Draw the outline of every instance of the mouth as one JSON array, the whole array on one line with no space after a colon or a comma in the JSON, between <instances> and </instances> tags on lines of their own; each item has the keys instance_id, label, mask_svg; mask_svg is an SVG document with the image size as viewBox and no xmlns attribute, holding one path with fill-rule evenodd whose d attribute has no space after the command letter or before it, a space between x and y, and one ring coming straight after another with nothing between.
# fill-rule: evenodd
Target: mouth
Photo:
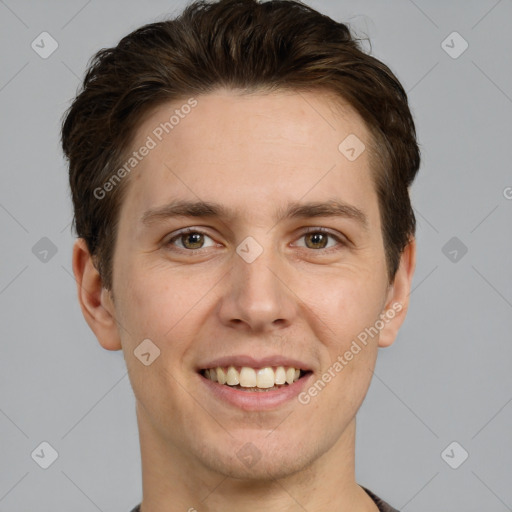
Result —
<instances>
[{"instance_id":1,"label":"mouth","mask_svg":"<svg viewBox=\"0 0 512 512\"><path fill-rule=\"evenodd\" d=\"M305 378L312 373L311 371L290 366L268 366L260 368L256 368L245 366L219 366L211 368L206 368L198 371L204 378L218 385L225 386L229 388L253 393L277 391L291 386L298 381Z\"/></svg>"},{"instance_id":2,"label":"mouth","mask_svg":"<svg viewBox=\"0 0 512 512\"><path fill-rule=\"evenodd\" d=\"M284 406L289 407L296 403L299 395L313 378L313 371L290 366L239 367L235 366L217 366L197 371L206 392L216 403L248 412L277 410Z\"/></svg>"}]
</instances>

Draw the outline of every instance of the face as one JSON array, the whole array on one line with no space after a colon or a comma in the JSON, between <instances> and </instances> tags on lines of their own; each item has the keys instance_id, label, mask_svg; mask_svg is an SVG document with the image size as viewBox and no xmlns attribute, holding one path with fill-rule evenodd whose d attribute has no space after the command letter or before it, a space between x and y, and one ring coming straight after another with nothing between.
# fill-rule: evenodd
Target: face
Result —
<instances>
[{"instance_id":1,"label":"face","mask_svg":"<svg viewBox=\"0 0 512 512\"><path fill-rule=\"evenodd\" d=\"M320 92L239 95L232 91L222 90L196 98L197 104L159 142L154 130L185 102L163 105L149 115L137 130L134 151L152 138L156 144L132 171L121 210L113 266L113 301L111 311L120 328L98 336L104 346L114 347L118 335L138 404L139 420L168 454L187 456L187 464L233 477L276 478L306 468L339 443L368 391L380 339L396 332L399 315L390 320L355 351L353 342L367 329L382 325L381 315L396 302L396 290L388 282L377 197L370 172L368 148L353 160L351 151L340 151L339 144L352 133L368 147L369 134L359 116L348 107L333 108L333 99ZM152 360L157 346L161 353L149 364L143 364L133 351L148 338ZM218 383L230 366L228 379L239 386ZM183 202L209 204L192 210ZM325 208L325 204L341 206L334 212ZM352 347L352 358L345 357Z\"/></svg>"}]
</instances>

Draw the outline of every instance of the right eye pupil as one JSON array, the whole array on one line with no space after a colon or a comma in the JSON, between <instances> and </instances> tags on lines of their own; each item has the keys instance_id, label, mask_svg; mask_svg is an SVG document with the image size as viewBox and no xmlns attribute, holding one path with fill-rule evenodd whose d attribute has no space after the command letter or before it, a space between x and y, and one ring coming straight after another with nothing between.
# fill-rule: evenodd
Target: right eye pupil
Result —
<instances>
[{"instance_id":1,"label":"right eye pupil","mask_svg":"<svg viewBox=\"0 0 512 512\"><path fill-rule=\"evenodd\" d=\"M182 236L182 241L184 246L191 249L195 249L200 248L196 246L198 245L199 247L202 243L202 236L204 236L200 233L189 233ZM188 247L188 241L193 238L196 240L192 242L192 247Z\"/></svg>"},{"instance_id":2,"label":"right eye pupil","mask_svg":"<svg viewBox=\"0 0 512 512\"><path fill-rule=\"evenodd\" d=\"M325 248L327 240L327 236L325 233L319 232L313 232L305 235L307 239L311 240L313 245L316 246L313 248L318 248L317 245L321 245L320 249L321 248Z\"/></svg>"}]
</instances>

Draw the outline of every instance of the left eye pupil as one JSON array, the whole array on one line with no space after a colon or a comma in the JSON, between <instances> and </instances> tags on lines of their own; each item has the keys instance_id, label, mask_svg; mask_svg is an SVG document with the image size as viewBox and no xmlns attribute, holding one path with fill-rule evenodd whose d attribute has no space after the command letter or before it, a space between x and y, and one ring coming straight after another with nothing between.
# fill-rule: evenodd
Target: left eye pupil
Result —
<instances>
[{"instance_id":1,"label":"left eye pupil","mask_svg":"<svg viewBox=\"0 0 512 512\"><path fill-rule=\"evenodd\" d=\"M312 241L314 245L320 244L322 246L319 248L324 248L326 244L327 238L326 234L320 233L314 233L306 236L312 239L316 239L316 241Z\"/></svg>"},{"instance_id":2,"label":"left eye pupil","mask_svg":"<svg viewBox=\"0 0 512 512\"><path fill-rule=\"evenodd\" d=\"M188 243L191 239L195 239L195 241L192 241L192 245L201 245L202 241L202 236L204 236L200 233L188 233L183 236L183 240L185 241L184 246L188 248ZM190 247L193 248L198 248L196 247Z\"/></svg>"}]
</instances>

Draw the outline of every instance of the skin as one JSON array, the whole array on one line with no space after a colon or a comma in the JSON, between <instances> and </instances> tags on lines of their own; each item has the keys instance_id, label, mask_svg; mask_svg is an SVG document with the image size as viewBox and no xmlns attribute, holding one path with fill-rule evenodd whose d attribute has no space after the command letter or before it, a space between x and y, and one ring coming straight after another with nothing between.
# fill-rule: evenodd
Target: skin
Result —
<instances>
[{"instance_id":1,"label":"skin","mask_svg":"<svg viewBox=\"0 0 512 512\"><path fill-rule=\"evenodd\" d=\"M252 511L257 499L258 509L290 512L336 510L377 511L377 507L355 481L355 418L369 387L379 347L391 346L406 314L415 261L415 241L408 244L393 282L389 285L376 192L371 177L368 149L351 162L337 148L348 134L355 134L369 147L369 134L360 117L348 107L333 108L333 100L326 92L280 92L245 95L229 90L196 97L198 105L133 169L122 207L114 257L112 291L105 290L83 240L77 239L72 257L80 304L85 318L101 344L107 350L123 350L137 405L137 417L141 447L143 484L142 512L197 511ZM284 355L306 361L318 379L348 349L355 338L395 304L402 307L352 360L305 406L295 399L271 411L245 411L212 398L196 373L197 362L231 354ZM291 201L325 201L334 197L362 210L369 220L366 231L353 219L328 217L274 221L275 208ZM148 227L139 221L144 211L176 199L215 201L236 211L234 219L172 217ZM139 148L157 125L185 102L164 104L149 114L139 126L133 147ZM147 367L134 355L134 349L147 337L160 349L160 356ZM250 235L264 250L256 260L249 264L235 252L238 245ZM347 241L344 245L330 237L326 247L303 231L306 227L324 227ZM249 469L235 454L248 441L256 447L262 457ZM188 237L169 240L184 227L196 227L207 234L200 243Z\"/></svg>"}]
</instances>

